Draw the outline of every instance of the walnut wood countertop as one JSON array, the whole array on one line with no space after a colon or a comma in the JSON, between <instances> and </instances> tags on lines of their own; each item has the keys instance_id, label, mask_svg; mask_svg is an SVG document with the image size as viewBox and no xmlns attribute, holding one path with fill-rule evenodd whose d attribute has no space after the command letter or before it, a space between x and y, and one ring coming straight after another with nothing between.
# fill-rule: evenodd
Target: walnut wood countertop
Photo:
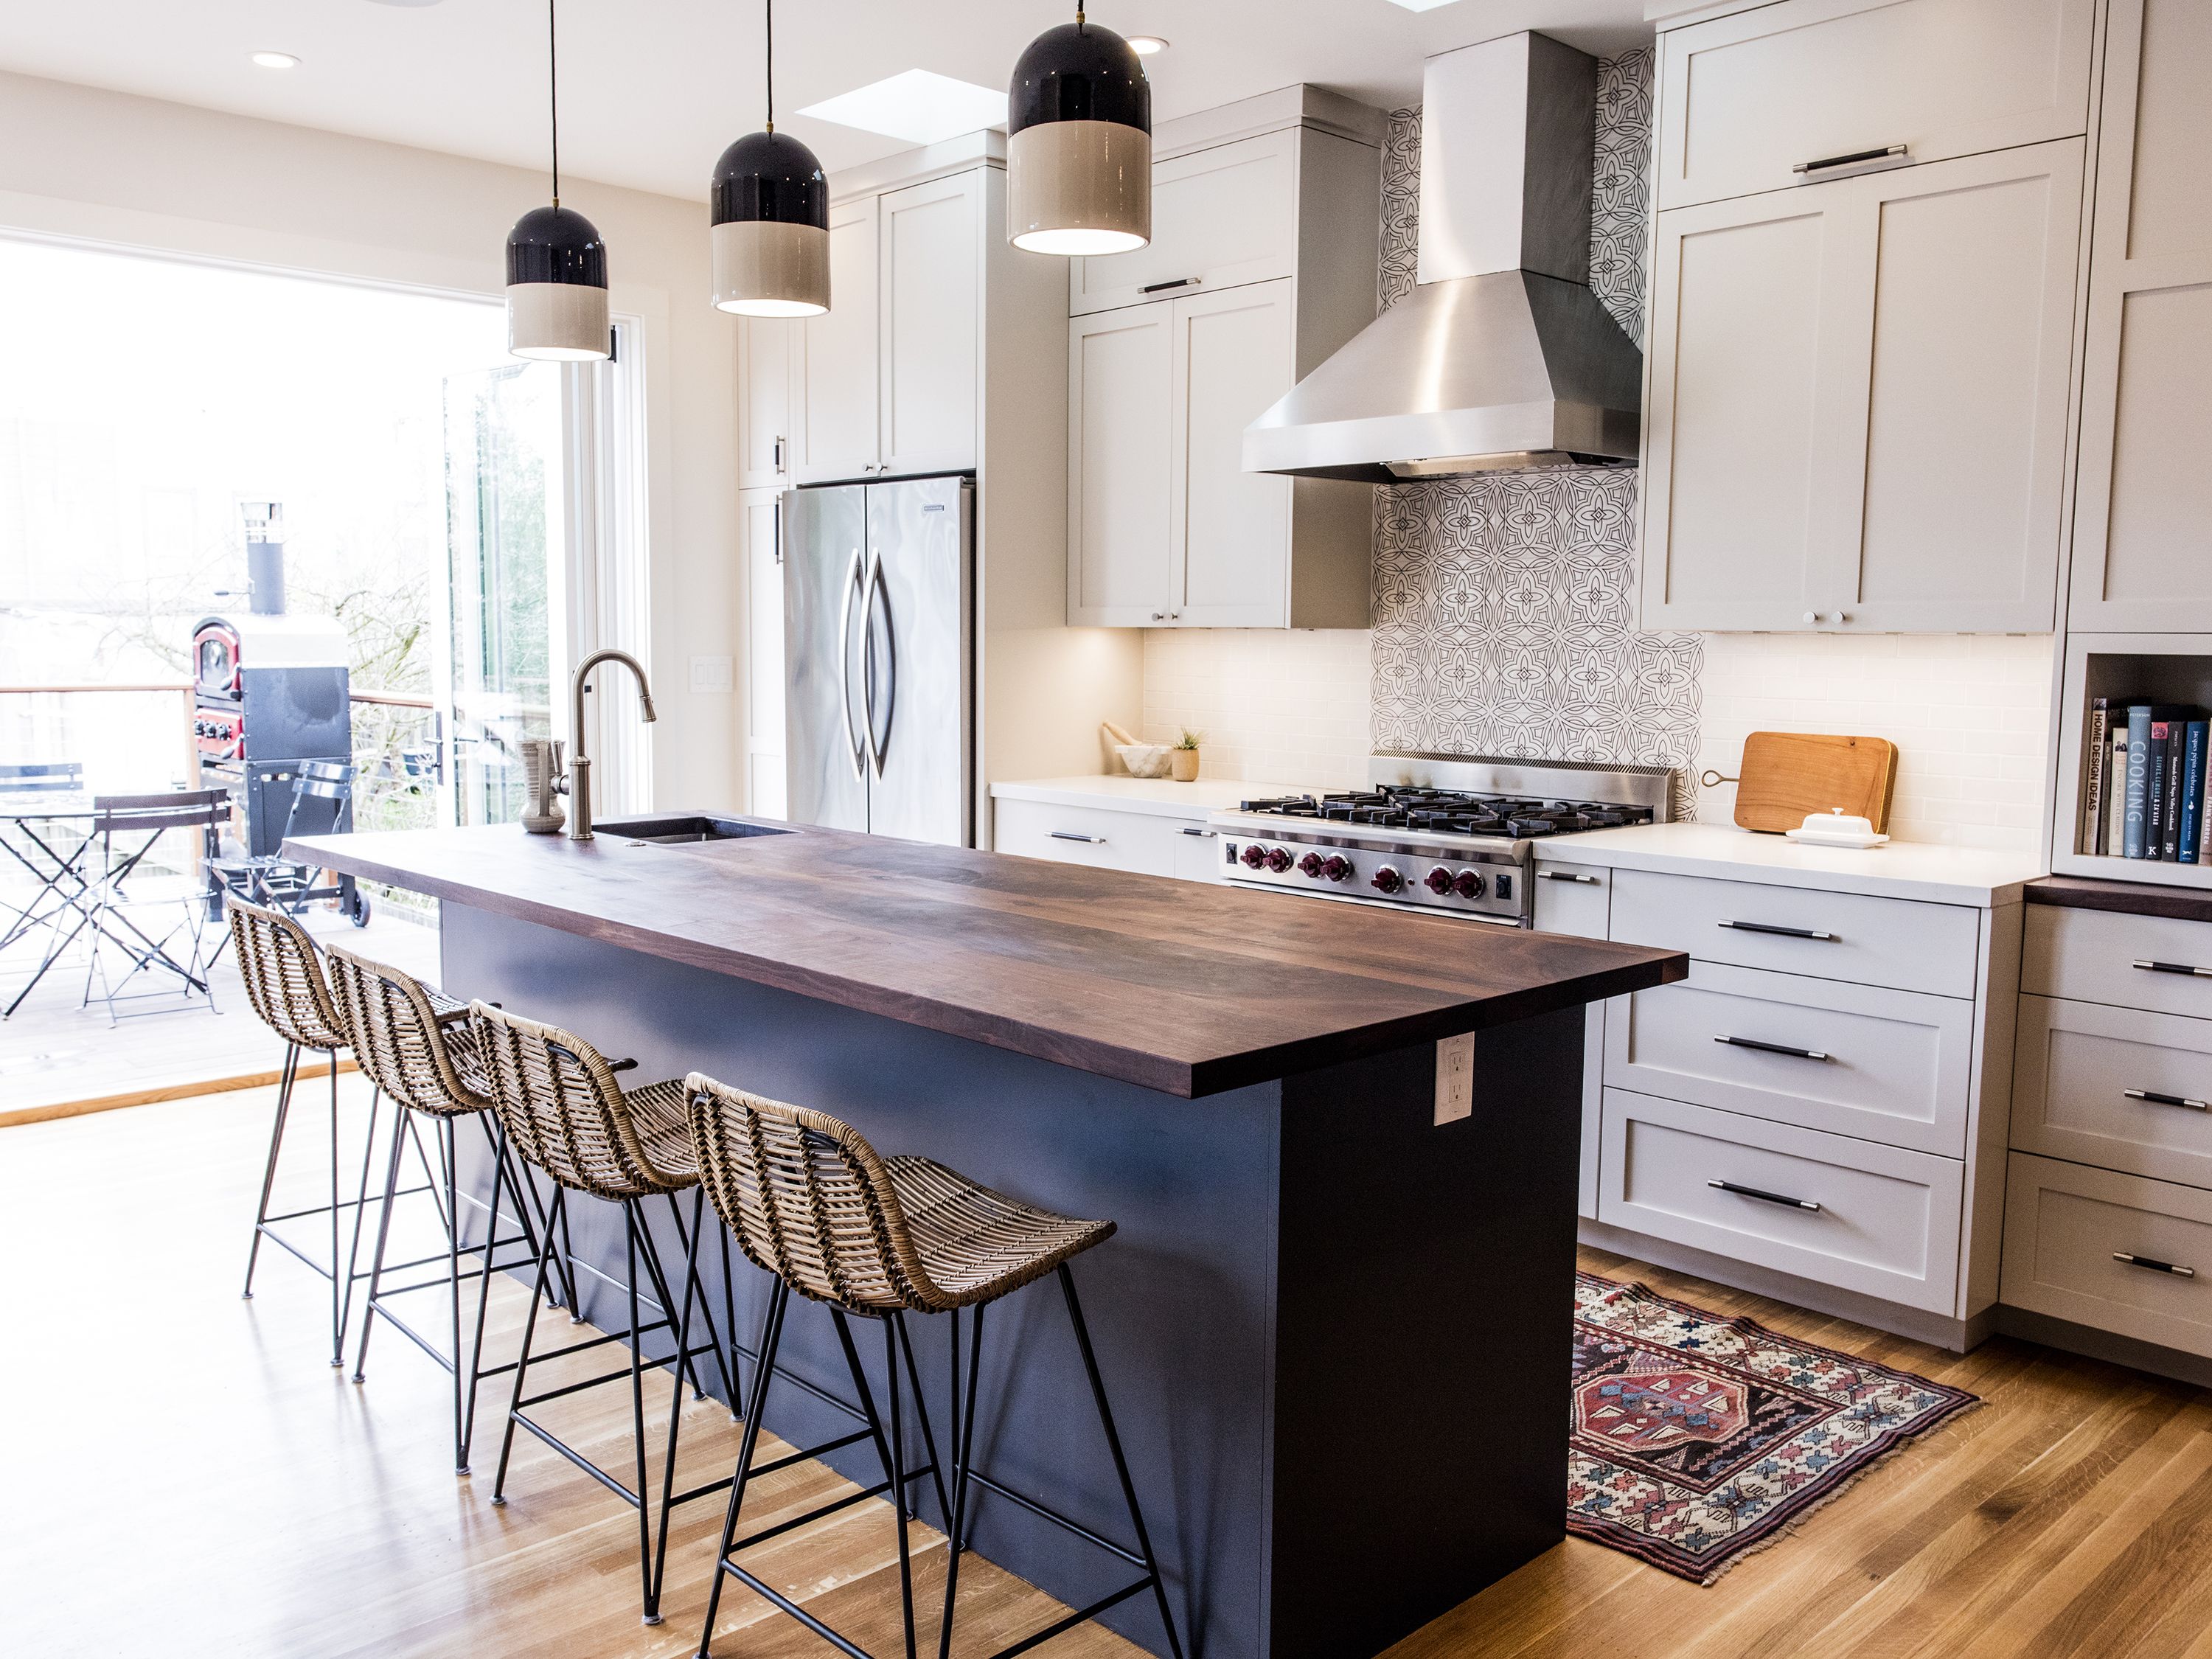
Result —
<instances>
[{"instance_id":1,"label":"walnut wood countertop","mask_svg":"<svg viewBox=\"0 0 2212 1659\"><path fill-rule=\"evenodd\" d=\"M2189 921L2212 921L2212 891L2198 888L2052 875L2027 884L2024 896L2028 903L2106 910Z\"/></svg>"},{"instance_id":2,"label":"walnut wood countertop","mask_svg":"<svg viewBox=\"0 0 2212 1659\"><path fill-rule=\"evenodd\" d=\"M583 845L507 826L295 838L285 854L343 872L971 1039L1185 1097L1194 1097L1684 978L1688 959L1676 952L818 829L684 846L639 844L602 825L599 840Z\"/></svg>"}]
</instances>

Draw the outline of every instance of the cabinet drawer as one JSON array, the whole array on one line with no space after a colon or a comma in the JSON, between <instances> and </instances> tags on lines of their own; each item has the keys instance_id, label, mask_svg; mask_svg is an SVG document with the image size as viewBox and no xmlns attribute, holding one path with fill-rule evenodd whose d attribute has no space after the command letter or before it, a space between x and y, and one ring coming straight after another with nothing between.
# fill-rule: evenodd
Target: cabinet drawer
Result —
<instances>
[{"instance_id":1,"label":"cabinet drawer","mask_svg":"<svg viewBox=\"0 0 2212 1659\"><path fill-rule=\"evenodd\" d=\"M1152 815L1012 799L994 801L994 849L1002 853L1162 876L1176 874L1177 821Z\"/></svg>"},{"instance_id":2,"label":"cabinet drawer","mask_svg":"<svg viewBox=\"0 0 2212 1659\"><path fill-rule=\"evenodd\" d=\"M2211 1022L2101 1005L2023 995L2019 1001L2011 1141L2020 1150L2212 1188L2212 1025Z\"/></svg>"},{"instance_id":3,"label":"cabinet drawer","mask_svg":"<svg viewBox=\"0 0 2212 1659\"><path fill-rule=\"evenodd\" d=\"M1220 883L1225 881L1224 852L1220 836L1200 822L1183 823L1174 822L1175 836L1172 854L1172 873L1179 878Z\"/></svg>"},{"instance_id":4,"label":"cabinet drawer","mask_svg":"<svg viewBox=\"0 0 2212 1659\"><path fill-rule=\"evenodd\" d=\"M1614 872L1611 935L1616 940L1682 950L1700 959L1967 999L1975 994L1980 913L1965 907L1626 870Z\"/></svg>"},{"instance_id":5,"label":"cabinet drawer","mask_svg":"<svg viewBox=\"0 0 2212 1659\"><path fill-rule=\"evenodd\" d=\"M1798 165L1902 145L1913 163L2019 146L2086 132L2094 0L1788 0L1676 31L1662 38L1657 204L1662 210L1784 187L1850 172L1797 173Z\"/></svg>"},{"instance_id":6,"label":"cabinet drawer","mask_svg":"<svg viewBox=\"0 0 2212 1659\"><path fill-rule=\"evenodd\" d=\"M1615 1000L1621 1005L1609 1018L1605 1078L1608 1085L1954 1158L1963 1156L1970 1082L1973 1005L1958 1000L1695 962L1686 980Z\"/></svg>"},{"instance_id":7,"label":"cabinet drawer","mask_svg":"<svg viewBox=\"0 0 2212 1659\"><path fill-rule=\"evenodd\" d=\"M2026 913L2022 990L2036 994L2202 1018L2212 1018L2212 924L2115 912L2030 905Z\"/></svg>"},{"instance_id":8,"label":"cabinet drawer","mask_svg":"<svg viewBox=\"0 0 2212 1659\"><path fill-rule=\"evenodd\" d=\"M1604 1098L1601 1221L1821 1282L1948 1315L1955 1298L1963 1165L1953 1160L1607 1088Z\"/></svg>"},{"instance_id":9,"label":"cabinet drawer","mask_svg":"<svg viewBox=\"0 0 2212 1659\"><path fill-rule=\"evenodd\" d=\"M1294 275L1297 268L1298 150L1302 132L1291 130L1244 139L1155 163L1152 171L1152 237L1147 246L1117 255L1073 258L1070 270L1071 315Z\"/></svg>"},{"instance_id":10,"label":"cabinet drawer","mask_svg":"<svg viewBox=\"0 0 2212 1659\"><path fill-rule=\"evenodd\" d=\"M1610 898L1613 872L1602 866L1580 866L1537 860L1533 890L1534 926L1539 931L1597 939L1608 937Z\"/></svg>"},{"instance_id":11,"label":"cabinet drawer","mask_svg":"<svg viewBox=\"0 0 2212 1659\"><path fill-rule=\"evenodd\" d=\"M2212 1356L2212 1193L2015 1152L2010 1157L2001 1297L2005 1304L2200 1355ZM2193 1276L2139 1264L2147 1261L2193 1270Z\"/></svg>"}]
</instances>

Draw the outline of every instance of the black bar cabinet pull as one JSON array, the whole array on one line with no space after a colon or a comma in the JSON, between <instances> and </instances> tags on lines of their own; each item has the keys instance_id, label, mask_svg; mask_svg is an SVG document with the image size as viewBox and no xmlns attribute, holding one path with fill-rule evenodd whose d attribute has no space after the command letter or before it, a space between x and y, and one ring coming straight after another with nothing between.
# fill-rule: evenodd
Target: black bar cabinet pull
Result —
<instances>
[{"instance_id":1,"label":"black bar cabinet pull","mask_svg":"<svg viewBox=\"0 0 2212 1659\"><path fill-rule=\"evenodd\" d=\"M1210 838L1217 833L1208 829L1193 826L1183 826L1181 831L1184 836L1200 838Z\"/></svg>"},{"instance_id":2,"label":"black bar cabinet pull","mask_svg":"<svg viewBox=\"0 0 2212 1659\"><path fill-rule=\"evenodd\" d=\"M1814 160L1797 164L1793 168L1793 173L1801 175L1842 167L1862 164L1908 156L1908 146L1897 144Z\"/></svg>"},{"instance_id":3,"label":"black bar cabinet pull","mask_svg":"<svg viewBox=\"0 0 2212 1659\"><path fill-rule=\"evenodd\" d=\"M2148 1103L2201 1111L2212 1110L2212 1103L2202 1099L2186 1097L2155 1091L2130 1088L2123 1091L2124 1097Z\"/></svg>"},{"instance_id":4,"label":"black bar cabinet pull","mask_svg":"<svg viewBox=\"0 0 2212 1659\"><path fill-rule=\"evenodd\" d=\"M1826 1052L1783 1045L1764 1041L1726 1035L1716 1035L1712 1039L1717 1043L1812 1060L1826 1061L1832 1057Z\"/></svg>"},{"instance_id":5,"label":"black bar cabinet pull","mask_svg":"<svg viewBox=\"0 0 2212 1659\"><path fill-rule=\"evenodd\" d=\"M1820 1212L1822 1206L1819 1203L1740 1185L1723 1180L1714 1179L1708 1182L1709 1188L1765 1202L1813 1212Z\"/></svg>"},{"instance_id":6,"label":"black bar cabinet pull","mask_svg":"<svg viewBox=\"0 0 2212 1659\"><path fill-rule=\"evenodd\" d=\"M1048 833L1051 838L1090 844L1104 844L1105 837L1079 832L1054 830Z\"/></svg>"},{"instance_id":7,"label":"black bar cabinet pull","mask_svg":"<svg viewBox=\"0 0 2212 1659\"><path fill-rule=\"evenodd\" d=\"M1717 927L1729 929L1814 940L1834 942L1838 936L1830 932L1752 921L1722 920L1717 922Z\"/></svg>"},{"instance_id":8,"label":"black bar cabinet pull","mask_svg":"<svg viewBox=\"0 0 2212 1659\"><path fill-rule=\"evenodd\" d=\"M1201 279L1192 276L1141 286L1139 292L1146 295L1189 286L1198 285Z\"/></svg>"},{"instance_id":9,"label":"black bar cabinet pull","mask_svg":"<svg viewBox=\"0 0 2212 1659\"><path fill-rule=\"evenodd\" d=\"M1549 880L1571 882L1589 884L1600 884L1600 878L1590 874L1547 869L1536 872L1540 878Z\"/></svg>"},{"instance_id":10,"label":"black bar cabinet pull","mask_svg":"<svg viewBox=\"0 0 2212 1659\"><path fill-rule=\"evenodd\" d=\"M2118 1262L2177 1277L2193 1279L2196 1275L2194 1268L2168 1262L2156 1259L2124 1252L2114 1252L2112 1258Z\"/></svg>"},{"instance_id":11,"label":"black bar cabinet pull","mask_svg":"<svg viewBox=\"0 0 2212 1659\"><path fill-rule=\"evenodd\" d=\"M2212 977L2212 969L2196 966L2150 960L2135 960L2131 965L2135 969L2189 976Z\"/></svg>"}]
</instances>

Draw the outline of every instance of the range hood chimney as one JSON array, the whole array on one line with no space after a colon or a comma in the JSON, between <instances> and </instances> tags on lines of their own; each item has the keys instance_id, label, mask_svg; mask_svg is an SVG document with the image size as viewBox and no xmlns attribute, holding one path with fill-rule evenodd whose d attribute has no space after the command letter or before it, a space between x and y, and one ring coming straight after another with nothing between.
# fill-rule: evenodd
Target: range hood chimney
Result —
<instances>
[{"instance_id":1,"label":"range hood chimney","mask_svg":"<svg viewBox=\"0 0 2212 1659\"><path fill-rule=\"evenodd\" d=\"M1643 356L1588 287L1596 82L1596 60L1540 34L1523 33L1431 58L1425 67L1417 287L1322 363L1244 431L1243 470L1380 483L1553 466L1634 464L1639 433Z\"/></svg>"}]
</instances>

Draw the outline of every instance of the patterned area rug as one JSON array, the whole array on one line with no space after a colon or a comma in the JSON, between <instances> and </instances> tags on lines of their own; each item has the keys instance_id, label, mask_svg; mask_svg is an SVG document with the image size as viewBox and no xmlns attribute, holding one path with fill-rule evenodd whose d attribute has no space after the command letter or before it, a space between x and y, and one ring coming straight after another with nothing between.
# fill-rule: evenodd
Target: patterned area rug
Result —
<instances>
[{"instance_id":1,"label":"patterned area rug","mask_svg":"<svg viewBox=\"0 0 2212 1659\"><path fill-rule=\"evenodd\" d=\"M1775 1541L1900 1445L1981 1403L1974 1395L1774 1333L1747 1318L1729 1320L1659 1296L1646 1286L1577 1273L1568 1524L1571 1533L1624 1552L1679 1577L1708 1586L1744 1556Z\"/></svg>"}]
</instances>

